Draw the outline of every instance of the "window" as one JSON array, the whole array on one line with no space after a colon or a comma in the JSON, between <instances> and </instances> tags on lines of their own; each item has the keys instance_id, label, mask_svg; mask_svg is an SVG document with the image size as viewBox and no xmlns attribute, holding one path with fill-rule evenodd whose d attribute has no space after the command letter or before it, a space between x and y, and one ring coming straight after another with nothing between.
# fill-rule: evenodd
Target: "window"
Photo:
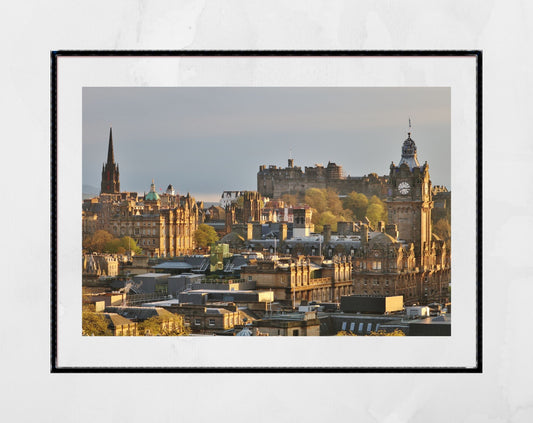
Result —
<instances>
[{"instance_id":1,"label":"window","mask_svg":"<svg viewBox=\"0 0 533 423\"><path fill-rule=\"evenodd\" d=\"M248 281L252 281L252 276L248 276Z\"/></svg>"},{"instance_id":2,"label":"window","mask_svg":"<svg viewBox=\"0 0 533 423\"><path fill-rule=\"evenodd\" d=\"M352 322L350 325L350 331L353 332L355 328L355 322Z\"/></svg>"},{"instance_id":3,"label":"window","mask_svg":"<svg viewBox=\"0 0 533 423\"><path fill-rule=\"evenodd\" d=\"M199 325L197 326L201 325L201 319L195 319L195 325Z\"/></svg>"},{"instance_id":4,"label":"window","mask_svg":"<svg viewBox=\"0 0 533 423\"><path fill-rule=\"evenodd\" d=\"M345 331L347 326L347 322L342 322L341 330Z\"/></svg>"},{"instance_id":5,"label":"window","mask_svg":"<svg viewBox=\"0 0 533 423\"><path fill-rule=\"evenodd\" d=\"M369 333L371 331L372 327L372 323L368 323L367 326L367 333Z\"/></svg>"},{"instance_id":6,"label":"window","mask_svg":"<svg viewBox=\"0 0 533 423\"><path fill-rule=\"evenodd\" d=\"M364 323L359 323L358 330L358 331L360 334L363 330Z\"/></svg>"},{"instance_id":7,"label":"window","mask_svg":"<svg viewBox=\"0 0 533 423\"><path fill-rule=\"evenodd\" d=\"M215 326L215 319L211 319L210 317L209 322L209 326Z\"/></svg>"}]
</instances>

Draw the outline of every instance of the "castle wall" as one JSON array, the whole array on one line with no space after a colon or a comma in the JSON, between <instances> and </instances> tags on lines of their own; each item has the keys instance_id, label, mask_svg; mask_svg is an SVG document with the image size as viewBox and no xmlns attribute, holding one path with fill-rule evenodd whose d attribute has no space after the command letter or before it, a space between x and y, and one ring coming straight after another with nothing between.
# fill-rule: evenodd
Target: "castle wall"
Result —
<instances>
[{"instance_id":1,"label":"castle wall","mask_svg":"<svg viewBox=\"0 0 533 423\"><path fill-rule=\"evenodd\" d=\"M347 195L354 191L365 194L370 197L374 195L384 199L387 195L387 189L388 177L372 174L361 177L344 177L342 171L342 167L330 162L327 168L318 165L314 167L305 167L305 171L298 167L277 168L279 167L270 165L268 168L264 165L260 166L257 176L257 190L263 196L273 198L278 198L285 194L298 195L304 195L307 190L311 188L327 189L328 188L336 190L339 195Z\"/></svg>"}]
</instances>

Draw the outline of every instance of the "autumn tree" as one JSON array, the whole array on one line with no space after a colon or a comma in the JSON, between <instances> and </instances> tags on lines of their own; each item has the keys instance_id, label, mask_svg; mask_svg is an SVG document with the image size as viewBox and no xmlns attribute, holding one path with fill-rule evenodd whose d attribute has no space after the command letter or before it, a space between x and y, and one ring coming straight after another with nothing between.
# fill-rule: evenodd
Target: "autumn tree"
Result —
<instances>
[{"instance_id":1,"label":"autumn tree","mask_svg":"<svg viewBox=\"0 0 533 423\"><path fill-rule=\"evenodd\" d=\"M112 332L108 326L109 324L107 320L104 315L90 311L86 309L82 311L82 331L83 335L88 336L112 336Z\"/></svg>"},{"instance_id":2,"label":"autumn tree","mask_svg":"<svg viewBox=\"0 0 533 423\"><path fill-rule=\"evenodd\" d=\"M398 328L391 332L388 332L384 330L372 331L367 335L365 336L405 336L405 333L401 330ZM337 332L336 336L359 336L353 332L349 331L340 331L338 332Z\"/></svg>"},{"instance_id":3,"label":"autumn tree","mask_svg":"<svg viewBox=\"0 0 533 423\"><path fill-rule=\"evenodd\" d=\"M369 336L406 336L404 332L401 330L397 328L394 331L390 332L383 330L374 331L370 332Z\"/></svg>"},{"instance_id":4,"label":"autumn tree","mask_svg":"<svg viewBox=\"0 0 533 423\"><path fill-rule=\"evenodd\" d=\"M89 236L84 239L82 245L84 249L90 252L103 252L106 244L114 239L113 235L108 232L104 230L97 230L94 234Z\"/></svg>"},{"instance_id":5,"label":"autumn tree","mask_svg":"<svg viewBox=\"0 0 533 423\"><path fill-rule=\"evenodd\" d=\"M128 251L131 251L137 254L141 254L142 250L137 244L135 240L128 236L125 236L119 239L115 238L106 243L104 247L103 251L107 253L123 254Z\"/></svg>"},{"instance_id":6,"label":"autumn tree","mask_svg":"<svg viewBox=\"0 0 533 423\"><path fill-rule=\"evenodd\" d=\"M197 247L204 248L219 240L219 237L214 228L206 224L200 224L194 235Z\"/></svg>"},{"instance_id":7,"label":"autumn tree","mask_svg":"<svg viewBox=\"0 0 533 423\"><path fill-rule=\"evenodd\" d=\"M184 321L182 316L177 314L172 317L154 316L139 323L138 327L140 335L163 336L182 336L189 335L190 331L187 327L185 327Z\"/></svg>"}]
</instances>

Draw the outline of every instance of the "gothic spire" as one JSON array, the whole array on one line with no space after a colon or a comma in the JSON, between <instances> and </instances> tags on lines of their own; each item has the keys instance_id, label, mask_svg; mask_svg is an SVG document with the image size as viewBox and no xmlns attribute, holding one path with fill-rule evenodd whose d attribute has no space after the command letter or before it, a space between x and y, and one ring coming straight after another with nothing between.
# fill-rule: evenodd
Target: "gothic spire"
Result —
<instances>
[{"instance_id":1,"label":"gothic spire","mask_svg":"<svg viewBox=\"0 0 533 423\"><path fill-rule=\"evenodd\" d=\"M114 155L113 146L112 133L112 129L110 126L109 143L108 148L108 152L107 163L111 164L114 163Z\"/></svg>"}]
</instances>

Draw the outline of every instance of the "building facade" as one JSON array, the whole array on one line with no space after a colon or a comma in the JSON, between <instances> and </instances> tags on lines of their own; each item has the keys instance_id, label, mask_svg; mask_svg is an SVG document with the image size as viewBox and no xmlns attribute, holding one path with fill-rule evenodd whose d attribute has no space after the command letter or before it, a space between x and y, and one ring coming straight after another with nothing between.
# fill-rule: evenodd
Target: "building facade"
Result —
<instances>
[{"instance_id":1,"label":"building facade","mask_svg":"<svg viewBox=\"0 0 533 423\"><path fill-rule=\"evenodd\" d=\"M171 208L163 208L159 195L155 190L155 185L152 180L150 192L144 197L144 201L140 204L132 200L122 201L111 217L109 223L109 231L116 237L131 236L146 255L155 256L176 256L186 254L192 254L196 246L194 234L198 227L198 208L194 198L188 194L184 197L179 197L174 200L175 206Z\"/></svg>"},{"instance_id":2,"label":"building facade","mask_svg":"<svg viewBox=\"0 0 533 423\"><path fill-rule=\"evenodd\" d=\"M295 306L304 301L340 301L341 296L351 294L353 290L352 271L351 261L344 258L335 257L333 260L323 261L321 257L305 257L287 258L275 258L267 260L257 260L255 264L241 267L241 277L245 280L256 282L256 289L270 290L274 291L274 300L282 304Z\"/></svg>"},{"instance_id":3,"label":"building facade","mask_svg":"<svg viewBox=\"0 0 533 423\"><path fill-rule=\"evenodd\" d=\"M353 250L354 278L354 293L360 295L402 295L406 304L427 304L433 302L444 303L450 301L450 261L445 243L432 233L432 222L431 215L433 207L431 183L427 161L422 167L418 162L416 145L409 134L402 146L402 153L399 165L391 164L388 186L388 196L386 201L388 212L388 225L381 224L377 234L370 237L368 231L363 226L360 235L360 247Z\"/></svg>"},{"instance_id":4,"label":"building facade","mask_svg":"<svg viewBox=\"0 0 533 423\"><path fill-rule=\"evenodd\" d=\"M288 159L288 166L284 168L273 165L261 165L257 177L257 190L262 196L276 199L286 194L293 195L304 195L309 188L332 189L341 195L347 195L353 191L370 196L376 195L381 198L387 197L388 176L379 176L374 173L360 177L344 176L342 166L329 162L326 168L318 164L313 167L302 168L294 165L294 159Z\"/></svg>"}]
</instances>

